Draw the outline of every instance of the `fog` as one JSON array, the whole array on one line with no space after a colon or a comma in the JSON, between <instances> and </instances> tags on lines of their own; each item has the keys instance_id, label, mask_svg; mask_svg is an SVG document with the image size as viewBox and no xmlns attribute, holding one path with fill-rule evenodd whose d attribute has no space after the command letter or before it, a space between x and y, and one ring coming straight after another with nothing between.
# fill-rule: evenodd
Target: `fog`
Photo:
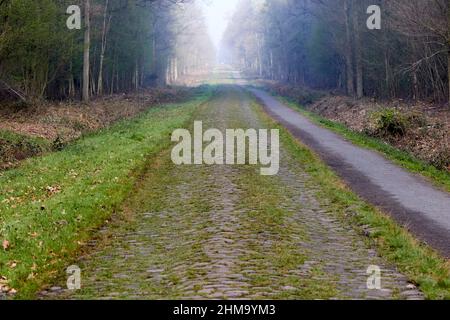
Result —
<instances>
[{"instance_id":1,"label":"fog","mask_svg":"<svg viewBox=\"0 0 450 320\"><path fill-rule=\"evenodd\" d=\"M237 4L240 0L202 0L201 3L208 29L208 32L216 48L219 49L222 38L225 31L229 23L230 19L234 13L236 9Z\"/></svg>"}]
</instances>

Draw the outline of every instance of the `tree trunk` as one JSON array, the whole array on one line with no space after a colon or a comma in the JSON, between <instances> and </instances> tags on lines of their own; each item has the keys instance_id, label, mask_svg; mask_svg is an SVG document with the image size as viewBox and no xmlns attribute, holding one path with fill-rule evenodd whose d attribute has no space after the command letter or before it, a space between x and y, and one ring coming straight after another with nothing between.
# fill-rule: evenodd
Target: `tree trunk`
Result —
<instances>
[{"instance_id":1,"label":"tree trunk","mask_svg":"<svg viewBox=\"0 0 450 320\"><path fill-rule=\"evenodd\" d=\"M448 58L448 69L447 67L448 75L448 91L449 89L448 95L449 103L448 101L449 107L450 109L450 43L449 41Z\"/></svg>"},{"instance_id":2,"label":"tree trunk","mask_svg":"<svg viewBox=\"0 0 450 320\"><path fill-rule=\"evenodd\" d=\"M389 55L387 45L384 50L384 56L385 74L385 98L389 98L391 97L390 84L390 70Z\"/></svg>"},{"instance_id":3,"label":"tree trunk","mask_svg":"<svg viewBox=\"0 0 450 320\"><path fill-rule=\"evenodd\" d=\"M115 82L114 83L115 71L115 63L116 61L115 54L114 52L114 57L112 65L111 77L110 92L111 96L114 92L114 88Z\"/></svg>"},{"instance_id":4,"label":"tree trunk","mask_svg":"<svg viewBox=\"0 0 450 320\"><path fill-rule=\"evenodd\" d=\"M134 80L135 88L134 88L136 92L139 90L139 66L138 59L136 59L135 68Z\"/></svg>"},{"instance_id":5,"label":"tree trunk","mask_svg":"<svg viewBox=\"0 0 450 320\"><path fill-rule=\"evenodd\" d=\"M90 0L85 0L85 23L84 44L84 48L83 71L83 85L82 96L84 102L88 102L90 97L89 88L89 84L90 76L89 78L90 64Z\"/></svg>"},{"instance_id":6,"label":"tree trunk","mask_svg":"<svg viewBox=\"0 0 450 320\"><path fill-rule=\"evenodd\" d=\"M156 75L158 71L157 69L156 60L157 51L156 48L157 43L156 42L156 36L154 35L152 35L152 56L151 69L153 74Z\"/></svg>"},{"instance_id":7,"label":"tree trunk","mask_svg":"<svg viewBox=\"0 0 450 320\"><path fill-rule=\"evenodd\" d=\"M354 83L353 61L352 44L352 39L351 26L350 28L351 23L350 18L351 20L351 9L349 4L350 0L345 0L344 3L345 18L346 40L346 47L345 51L346 67L347 89L347 94L351 96L355 96Z\"/></svg>"},{"instance_id":8,"label":"tree trunk","mask_svg":"<svg viewBox=\"0 0 450 320\"><path fill-rule=\"evenodd\" d=\"M274 71L274 65L273 52L274 51L270 50L270 76L271 80L275 80Z\"/></svg>"},{"instance_id":9,"label":"tree trunk","mask_svg":"<svg viewBox=\"0 0 450 320\"><path fill-rule=\"evenodd\" d=\"M419 93L418 80L417 71L415 68L413 71L413 100L416 101L419 99Z\"/></svg>"},{"instance_id":10,"label":"tree trunk","mask_svg":"<svg viewBox=\"0 0 450 320\"><path fill-rule=\"evenodd\" d=\"M358 2L359 0L353 0L352 6L353 26L355 38L354 39L354 45L356 65L356 98L361 99L364 93L363 82L363 55L361 43L360 24L359 26Z\"/></svg>"},{"instance_id":11,"label":"tree trunk","mask_svg":"<svg viewBox=\"0 0 450 320\"><path fill-rule=\"evenodd\" d=\"M74 78L72 74L71 74L69 79L68 86L68 95L71 99L72 98L75 96L75 91L74 86L75 88L74 82Z\"/></svg>"},{"instance_id":12,"label":"tree trunk","mask_svg":"<svg viewBox=\"0 0 450 320\"><path fill-rule=\"evenodd\" d=\"M173 79L175 82L178 81L178 61L177 57L174 57L173 65L174 69L173 74Z\"/></svg>"},{"instance_id":13,"label":"tree trunk","mask_svg":"<svg viewBox=\"0 0 450 320\"><path fill-rule=\"evenodd\" d=\"M103 19L102 40L100 59L99 70L99 74L97 88L98 86L97 94L100 95L103 93L103 69L105 52L106 48L107 32L107 26L109 23L109 21L107 25L107 14L109 2L109 0L105 0L105 6Z\"/></svg>"},{"instance_id":14,"label":"tree trunk","mask_svg":"<svg viewBox=\"0 0 450 320\"><path fill-rule=\"evenodd\" d=\"M448 96L449 102L448 100L449 109L450 107L450 6L449 8L450 2L448 2L447 9L447 49L448 63L447 67L448 79Z\"/></svg>"}]
</instances>

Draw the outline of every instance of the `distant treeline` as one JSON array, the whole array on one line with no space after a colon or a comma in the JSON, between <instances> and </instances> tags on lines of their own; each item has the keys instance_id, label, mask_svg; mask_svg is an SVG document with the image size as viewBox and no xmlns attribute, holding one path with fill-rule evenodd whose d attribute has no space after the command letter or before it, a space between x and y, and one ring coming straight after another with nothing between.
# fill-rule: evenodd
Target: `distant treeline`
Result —
<instances>
[{"instance_id":1,"label":"distant treeline","mask_svg":"<svg viewBox=\"0 0 450 320\"><path fill-rule=\"evenodd\" d=\"M193 69L198 70L213 62L215 53L207 32L200 8L194 2L179 0L0 0L0 88L8 88L29 99L52 98L60 99L83 97L86 101L90 96L129 91L145 86L172 83L179 76ZM78 5L81 13L81 29L70 30L65 24L70 16L66 11L70 5Z\"/></svg>"},{"instance_id":2,"label":"distant treeline","mask_svg":"<svg viewBox=\"0 0 450 320\"><path fill-rule=\"evenodd\" d=\"M396 97L416 99L430 99L436 102L445 102L449 97L449 60L450 40L449 19L449 0L242 0L226 34L224 44L227 54L224 58L248 72L265 78L323 89L338 90L359 98L364 96L390 98ZM370 30L367 26L367 19L371 16L366 11L370 5L378 5L381 9L381 30Z\"/></svg>"}]
</instances>

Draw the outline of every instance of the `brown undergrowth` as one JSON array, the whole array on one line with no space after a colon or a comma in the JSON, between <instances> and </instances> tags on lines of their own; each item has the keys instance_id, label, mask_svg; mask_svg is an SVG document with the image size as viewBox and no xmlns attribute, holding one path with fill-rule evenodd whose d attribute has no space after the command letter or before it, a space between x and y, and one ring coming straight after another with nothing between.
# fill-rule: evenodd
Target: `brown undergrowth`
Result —
<instances>
[{"instance_id":1,"label":"brown undergrowth","mask_svg":"<svg viewBox=\"0 0 450 320\"><path fill-rule=\"evenodd\" d=\"M379 138L385 142L401 150L409 153L419 159L440 169L446 169L450 171L450 108L445 105L439 105L431 103L414 101L409 102L401 99L382 102L367 98L359 100L340 95L327 94L305 88L264 81L263 86L274 94L286 97L304 106L307 110L312 112L332 121L343 124L351 130Z\"/></svg>"},{"instance_id":2,"label":"brown undergrowth","mask_svg":"<svg viewBox=\"0 0 450 320\"><path fill-rule=\"evenodd\" d=\"M88 104L77 101L49 102L45 101L28 105L0 105L0 167L4 169L16 165L18 161L50 151L62 149L68 143L88 133L107 127L120 120L131 118L152 107L167 103L175 103L184 101L196 94L199 89L187 88L154 88L131 94L118 94L94 99Z\"/></svg>"}]
</instances>

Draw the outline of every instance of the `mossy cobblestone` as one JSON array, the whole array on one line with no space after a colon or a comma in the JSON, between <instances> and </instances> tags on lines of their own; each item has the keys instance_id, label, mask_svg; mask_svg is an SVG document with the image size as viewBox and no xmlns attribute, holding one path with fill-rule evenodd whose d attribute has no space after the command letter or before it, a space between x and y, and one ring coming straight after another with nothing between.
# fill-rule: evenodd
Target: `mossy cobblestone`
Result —
<instances>
[{"instance_id":1,"label":"mossy cobblestone","mask_svg":"<svg viewBox=\"0 0 450 320\"><path fill-rule=\"evenodd\" d=\"M39 296L44 299L230 299L423 299L422 293L409 283L407 279L369 247L363 237L336 217L317 197L319 187L312 184L308 175L282 145L279 175L272 177L259 176L259 168L252 166L175 166L170 160L170 151L163 153L150 164L146 174L126 203L126 212L131 212L131 221L103 230L111 235L106 242L93 241L91 252L82 257L78 263L82 270L82 291L46 290ZM200 107L195 120L203 120L203 128L260 128L264 126L258 115L258 111L248 96L237 88L222 86L209 103ZM382 290L367 290L367 267L377 264L382 270Z\"/></svg>"}]
</instances>

